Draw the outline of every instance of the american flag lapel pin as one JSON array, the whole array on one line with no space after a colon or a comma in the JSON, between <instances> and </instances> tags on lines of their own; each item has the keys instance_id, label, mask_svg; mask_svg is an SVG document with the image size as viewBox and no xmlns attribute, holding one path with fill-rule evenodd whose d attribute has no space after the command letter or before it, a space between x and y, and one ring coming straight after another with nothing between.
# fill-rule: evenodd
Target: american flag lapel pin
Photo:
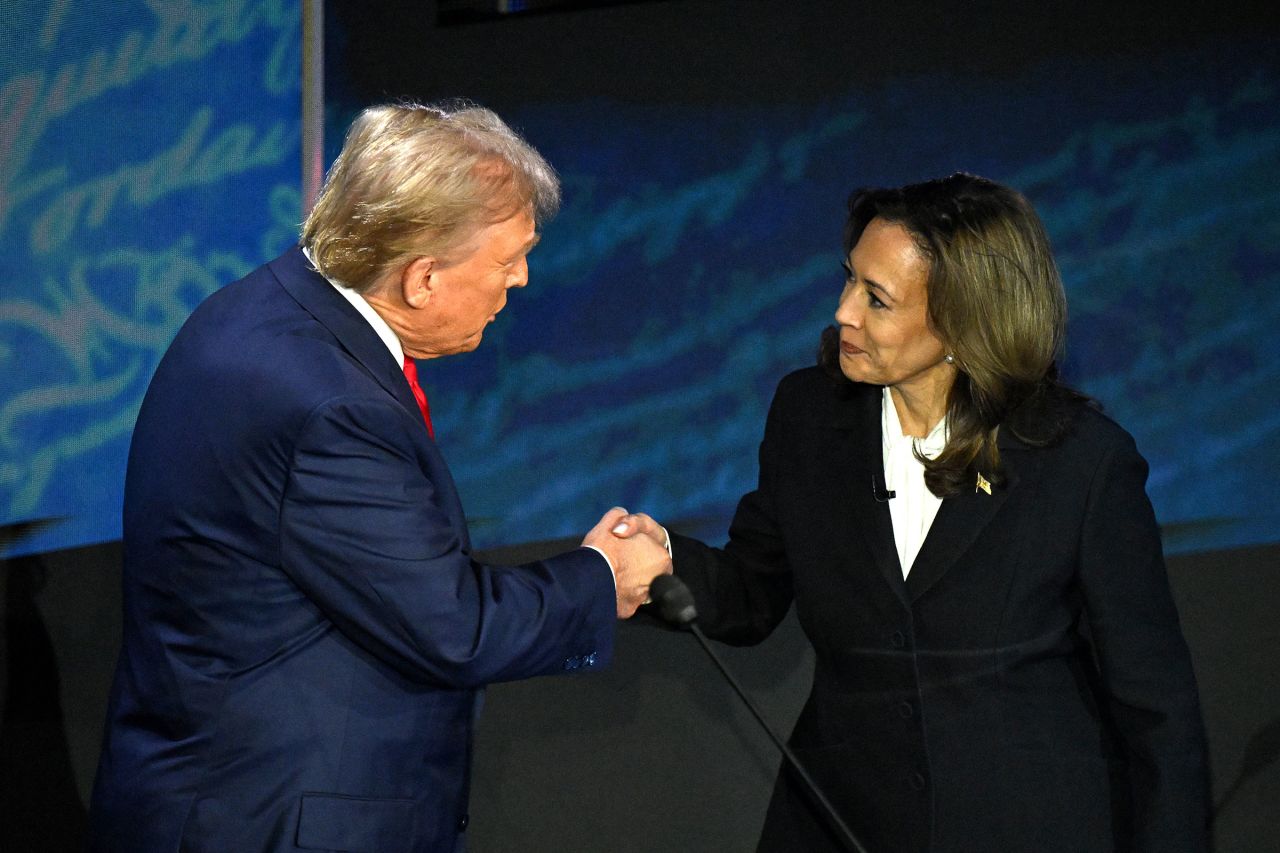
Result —
<instances>
[{"instance_id":1,"label":"american flag lapel pin","mask_svg":"<svg viewBox=\"0 0 1280 853\"><path fill-rule=\"evenodd\" d=\"M991 483L980 473L978 473L975 491L983 491L989 496L992 494Z\"/></svg>"}]
</instances>

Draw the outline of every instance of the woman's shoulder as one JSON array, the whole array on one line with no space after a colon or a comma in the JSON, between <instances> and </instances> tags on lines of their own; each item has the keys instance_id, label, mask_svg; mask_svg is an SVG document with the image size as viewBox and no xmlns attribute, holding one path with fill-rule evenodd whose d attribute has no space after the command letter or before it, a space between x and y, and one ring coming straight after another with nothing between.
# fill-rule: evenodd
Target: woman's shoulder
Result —
<instances>
[{"instance_id":1,"label":"woman's shoulder","mask_svg":"<svg viewBox=\"0 0 1280 853\"><path fill-rule=\"evenodd\" d=\"M796 370L786 375L780 380L775 394L773 407L774 411L792 417L800 417L806 420L835 418L840 419L860 410L861 405L878 404L882 390L881 386L854 383L842 377L836 378L822 368L814 366Z\"/></svg>"},{"instance_id":2,"label":"woman's shoulder","mask_svg":"<svg viewBox=\"0 0 1280 853\"><path fill-rule=\"evenodd\" d=\"M1087 400L1076 404L1078 412L1075 418L1073 432L1080 440L1090 444L1108 448L1121 447L1131 448L1135 446L1135 441L1131 434L1105 411L1100 404L1092 400Z\"/></svg>"},{"instance_id":3,"label":"woman's shoulder","mask_svg":"<svg viewBox=\"0 0 1280 853\"><path fill-rule=\"evenodd\" d=\"M1032 417L1025 419L1014 434L1030 446L1062 446L1068 448L1092 448L1102 452L1117 448L1134 448L1134 440L1128 431L1109 415L1098 401L1065 386L1058 386L1049 393Z\"/></svg>"},{"instance_id":4,"label":"woman's shoulder","mask_svg":"<svg viewBox=\"0 0 1280 853\"><path fill-rule=\"evenodd\" d=\"M856 383L842 377L837 378L821 366L811 366L792 371L783 377L778 384L778 396L783 397L798 397L814 399L847 400L873 395L878 396L882 390L881 386Z\"/></svg>"}]
</instances>

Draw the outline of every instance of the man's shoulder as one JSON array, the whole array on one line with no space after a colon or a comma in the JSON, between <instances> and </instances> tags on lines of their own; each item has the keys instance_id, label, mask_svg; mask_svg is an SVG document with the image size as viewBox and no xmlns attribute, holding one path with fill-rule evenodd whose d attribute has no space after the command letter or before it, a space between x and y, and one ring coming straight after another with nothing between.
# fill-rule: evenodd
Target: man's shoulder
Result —
<instances>
[{"instance_id":1,"label":"man's shoulder","mask_svg":"<svg viewBox=\"0 0 1280 853\"><path fill-rule=\"evenodd\" d=\"M297 309L296 303L288 295L282 285L280 274L282 264L285 271L292 269L291 251L274 260L264 263L237 279L222 285L205 297L192 311L183 326L182 332L187 334L209 327L215 328L244 326L246 330L253 328L263 316Z\"/></svg>"},{"instance_id":2,"label":"man's shoulder","mask_svg":"<svg viewBox=\"0 0 1280 853\"><path fill-rule=\"evenodd\" d=\"M365 394L375 397L385 396L328 327L290 295L281 282L280 265L286 273L306 274L296 260L302 252L289 252L216 291L194 310L172 343L164 360L177 370L179 382L201 388L210 401L224 388L230 396L288 407L315 405L331 397Z\"/></svg>"}]
</instances>

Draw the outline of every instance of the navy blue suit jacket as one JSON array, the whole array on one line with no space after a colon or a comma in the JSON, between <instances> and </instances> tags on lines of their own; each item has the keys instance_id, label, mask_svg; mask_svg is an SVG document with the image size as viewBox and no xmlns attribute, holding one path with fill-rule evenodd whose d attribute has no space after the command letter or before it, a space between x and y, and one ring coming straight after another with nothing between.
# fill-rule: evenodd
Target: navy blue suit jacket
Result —
<instances>
[{"instance_id":1,"label":"navy blue suit jacket","mask_svg":"<svg viewBox=\"0 0 1280 853\"><path fill-rule=\"evenodd\" d=\"M604 665L611 657L616 605L611 573L601 555L587 548L521 567L493 567L472 560L463 512L445 461L429 436L400 367L366 321L294 250L207 298L184 325L157 370L140 411L129 458L124 511L124 634L91 811L93 851L271 851L301 849L357 851L453 851L465 824L471 737L482 684Z\"/></svg>"}]
</instances>

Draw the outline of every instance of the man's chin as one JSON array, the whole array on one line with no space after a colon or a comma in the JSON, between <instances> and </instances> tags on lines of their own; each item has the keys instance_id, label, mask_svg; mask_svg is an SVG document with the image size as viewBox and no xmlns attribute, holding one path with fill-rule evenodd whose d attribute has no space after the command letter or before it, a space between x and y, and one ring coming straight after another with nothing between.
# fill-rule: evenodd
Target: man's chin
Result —
<instances>
[{"instance_id":1,"label":"man's chin","mask_svg":"<svg viewBox=\"0 0 1280 853\"><path fill-rule=\"evenodd\" d=\"M473 337L468 339L460 344L448 353L449 355L466 353L476 350L479 346L482 340L482 332L477 332Z\"/></svg>"},{"instance_id":2,"label":"man's chin","mask_svg":"<svg viewBox=\"0 0 1280 853\"><path fill-rule=\"evenodd\" d=\"M454 355L474 351L482 341L483 329L476 332L469 338L446 349L442 349L433 352L415 351L406 347L405 352L412 357L419 360Z\"/></svg>"}]
</instances>

